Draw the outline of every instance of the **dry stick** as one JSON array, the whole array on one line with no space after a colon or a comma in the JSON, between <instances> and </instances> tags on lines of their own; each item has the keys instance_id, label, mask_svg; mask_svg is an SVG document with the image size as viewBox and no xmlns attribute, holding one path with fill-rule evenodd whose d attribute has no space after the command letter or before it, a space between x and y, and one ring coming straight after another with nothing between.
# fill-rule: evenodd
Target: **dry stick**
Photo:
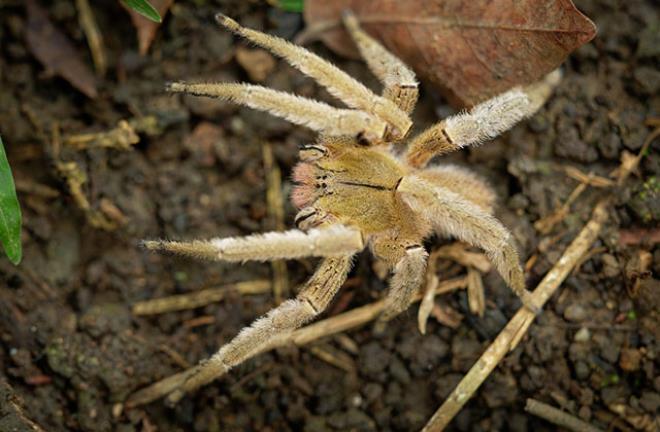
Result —
<instances>
[{"instance_id":1,"label":"dry stick","mask_svg":"<svg viewBox=\"0 0 660 432\"><path fill-rule=\"evenodd\" d=\"M422 432L436 432L444 429L494 369L507 352L514 350L536 316L526 308L521 308L510 321L437 411L424 428ZM532 301L540 309L554 293L587 250L598 236L607 217L608 200L603 200L596 205L591 219L569 246L556 264L546 275L532 294Z\"/></svg>"},{"instance_id":2,"label":"dry stick","mask_svg":"<svg viewBox=\"0 0 660 432\"><path fill-rule=\"evenodd\" d=\"M561 410L549 405L528 397L525 410L554 424L576 432L602 432L602 430L587 423Z\"/></svg>"},{"instance_id":3,"label":"dry stick","mask_svg":"<svg viewBox=\"0 0 660 432\"><path fill-rule=\"evenodd\" d=\"M660 137L660 125L656 125L655 129L647 136L638 154L634 156L626 151L622 152L622 159L620 167L615 170L610 176L617 177L617 184L622 185L629 175L635 170L636 170L651 144L656 138ZM648 125L653 125L653 123L649 121Z\"/></svg>"},{"instance_id":4,"label":"dry stick","mask_svg":"<svg viewBox=\"0 0 660 432\"><path fill-rule=\"evenodd\" d=\"M418 327L421 334L426 334L426 324L435 304L435 296L459 289L466 288L468 283L467 277L463 276L447 280L440 282L434 270L427 280L427 287L418 310Z\"/></svg>"},{"instance_id":5,"label":"dry stick","mask_svg":"<svg viewBox=\"0 0 660 432\"><path fill-rule=\"evenodd\" d=\"M235 292L241 295L261 294L266 293L271 290L271 283L267 280L255 280L226 285L216 288L210 288L189 293L144 301L135 303L132 309L133 314L138 315L151 315L174 311L190 309L203 306L223 300L230 293Z\"/></svg>"},{"instance_id":6,"label":"dry stick","mask_svg":"<svg viewBox=\"0 0 660 432\"><path fill-rule=\"evenodd\" d=\"M349 373L355 373L357 370L354 359L344 352L332 347L328 344L323 344L310 347L309 350L311 354L323 361L333 366L343 370Z\"/></svg>"},{"instance_id":7,"label":"dry stick","mask_svg":"<svg viewBox=\"0 0 660 432\"><path fill-rule=\"evenodd\" d=\"M475 267L468 267L467 284L468 305L469 305L470 312L480 317L483 317L485 310L485 298L483 282L481 274Z\"/></svg>"},{"instance_id":8,"label":"dry stick","mask_svg":"<svg viewBox=\"0 0 660 432\"><path fill-rule=\"evenodd\" d=\"M573 190L565 202L551 214L535 222L534 227L542 234L547 234L551 232L555 225L565 219L569 212L572 204L586 189L589 186L599 188L605 188L614 186L615 182L609 179L596 175L592 173L586 174L574 167L568 166L563 168L567 176L579 182L578 186Z\"/></svg>"},{"instance_id":9,"label":"dry stick","mask_svg":"<svg viewBox=\"0 0 660 432\"><path fill-rule=\"evenodd\" d=\"M282 189L281 172L277 164L274 159L271 143L264 143L263 148L263 155L264 169L266 176L267 191L266 196L268 214L273 220L273 228L278 231L282 231L285 229L284 218L284 202L282 194ZM273 273L273 291L275 302L278 305L284 298L288 296L289 288L289 282L288 273L285 260L275 260L271 262L271 266Z\"/></svg>"},{"instance_id":10,"label":"dry stick","mask_svg":"<svg viewBox=\"0 0 660 432\"><path fill-rule=\"evenodd\" d=\"M140 138L132 124L125 120L120 120L115 128L100 132L80 134L66 137L63 142L64 145L72 147L78 150L83 150L91 148L112 148L120 150L129 150L134 145L140 142Z\"/></svg>"}]
</instances>

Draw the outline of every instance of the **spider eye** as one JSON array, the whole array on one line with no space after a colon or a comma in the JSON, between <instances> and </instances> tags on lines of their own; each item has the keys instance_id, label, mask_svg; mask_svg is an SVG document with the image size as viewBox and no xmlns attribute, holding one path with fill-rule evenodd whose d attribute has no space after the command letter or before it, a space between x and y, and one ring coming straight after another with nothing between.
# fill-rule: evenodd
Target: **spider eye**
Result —
<instances>
[{"instance_id":1,"label":"spider eye","mask_svg":"<svg viewBox=\"0 0 660 432\"><path fill-rule=\"evenodd\" d=\"M299 156L301 160L307 161L311 161L319 159L327 154L328 150L324 146L308 144L309 145L303 145L299 147Z\"/></svg>"},{"instance_id":2,"label":"spider eye","mask_svg":"<svg viewBox=\"0 0 660 432\"><path fill-rule=\"evenodd\" d=\"M398 140L402 138L403 137L401 131L396 127L392 126L388 126L387 129L387 137L393 140Z\"/></svg>"}]
</instances>

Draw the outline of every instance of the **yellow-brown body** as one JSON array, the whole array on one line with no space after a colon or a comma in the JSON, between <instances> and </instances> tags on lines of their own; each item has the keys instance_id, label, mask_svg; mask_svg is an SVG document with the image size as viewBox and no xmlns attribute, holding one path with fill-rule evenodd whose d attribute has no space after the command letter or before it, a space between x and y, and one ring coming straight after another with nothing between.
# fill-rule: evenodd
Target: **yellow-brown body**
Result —
<instances>
[{"instance_id":1,"label":"yellow-brown body","mask_svg":"<svg viewBox=\"0 0 660 432\"><path fill-rule=\"evenodd\" d=\"M426 219L407 204L398 192L399 185L406 175L414 174L434 185L442 187L464 196L490 213L492 209L494 196L489 187L477 177L468 172L455 167L435 167L420 170L412 168L394 155L387 146L362 146L357 140L349 138L325 137L320 143L302 148L301 161L294 170L294 180L297 184L292 193L292 202L300 209L310 209L299 222L307 228L336 223L359 228L376 256L393 267L405 253L406 248L420 245L433 229Z\"/></svg>"}]
</instances>

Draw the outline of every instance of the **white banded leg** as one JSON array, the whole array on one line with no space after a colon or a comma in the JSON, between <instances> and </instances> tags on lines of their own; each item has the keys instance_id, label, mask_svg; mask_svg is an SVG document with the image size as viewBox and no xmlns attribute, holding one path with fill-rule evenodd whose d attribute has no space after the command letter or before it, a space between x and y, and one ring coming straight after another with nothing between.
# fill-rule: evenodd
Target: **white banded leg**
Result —
<instances>
[{"instance_id":1,"label":"white banded leg","mask_svg":"<svg viewBox=\"0 0 660 432\"><path fill-rule=\"evenodd\" d=\"M498 220L476 204L447 189L435 186L416 176L406 176L401 182L398 189L404 201L424 216L437 232L443 235L452 236L484 250L497 270L513 291L530 310L537 311L531 300L530 294L525 288L525 280L517 251L510 233Z\"/></svg>"},{"instance_id":2,"label":"white banded leg","mask_svg":"<svg viewBox=\"0 0 660 432\"><path fill-rule=\"evenodd\" d=\"M231 83L192 83L176 82L168 85L168 91L222 99L263 111L327 135L363 135L367 137L380 137L385 133L386 123L381 119L362 111L350 109L339 109L322 102L275 90L256 85Z\"/></svg>"},{"instance_id":3,"label":"white banded leg","mask_svg":"<svg viewBox=\"0 0 660 432\"><path fill-rule=\"evenodd\" d=\"M374 74L384 85L384 97L395 102L400 109L409 114L414 109L418 96L418 84L414 72L409 68L398 58L391 53L382 45L362 29L356 16L351 11L346 11L343 16L344 24L370 69Z\"/></svg>"},{"instance_id":4,"label":"white banded leg","mask_svg":"<svg viewBox=\"0 0 660 432\"><path fill-rule=\"evenodd\" d=\"M547 75L542 81L523 88L514 88L477 105L470 110L450 117L427 129L421 133L410 142L406 156L408 163L414 167L421 168L425 166L431 158L468 146L480 144L495 137L509 129L521 120L534 114L542 105L549 96L561 77L561 71L557 70Z\"/></svg>"},{"instance_id":5,"label":"white banded leg","mask_svg":"<svg viewBox=\"0 0 660 432\"><path fill-rule=\"evenodd\" d=\"M142 242L147 249L178 254L195 258L220 261L238 262L251 260L262 261L308 257L333 257L351 255L362 250L364 246L362 235L359 230L342 225L332 225L326 228L312 229L306 232L298 230L292 230L281 232L271 232L240 237L223 238L208 240L197 240L189 242L168 241L160 240Z\"/></svg>"},{"instance_id":6,"label":"white banded leg","mask_svg":"<svg viewBox=\"0 0 660 432\"><path fill-rule=\"evenodd\" d=\"M392 131L404 136L410 128L412 123L407 114L399 108L391 101L375 94L365 86L340 69L320 57L301 47L295 45L283 39L241 26L235 21L219 13L215 18L222 26L281 57L303 73L309 76L328 89L330 93L352 108L359 109L377 116L392 126Z\"/></svg>"},{"instance_id":7,"label":"white banded leg","mask_svg":"<svg viewBox=\"0 0 660 432\"><path fill-rule=\"evenodd\" d=\"M311 320L325 310L345 280L350 269L351 261L351 256L324 259L314 274L306 284L295 299L287 300L244 329L231 341L225 345L214 355L209 359L200 363L181 386L167 397L170 402L176 402L187 393L209 383L227 372L231 368L268 349L281 338L286 337L293 331Z\"/></svg>"},{"instance_id":8,"label":"white banded leg","mask_svg":"<svg viewBox=\"0 0 660 432\"><path fill-rule=\"evenodd\" d=\"M390 280L389 290L385 299L385 307L380 319L386 321L388 321L408 308L415 296L419 291L422 284L425 279L428 254L422 245L415 245L406 249L406 253L399 261L394 268L394 272Z\"/></svg>"}]
</instances>

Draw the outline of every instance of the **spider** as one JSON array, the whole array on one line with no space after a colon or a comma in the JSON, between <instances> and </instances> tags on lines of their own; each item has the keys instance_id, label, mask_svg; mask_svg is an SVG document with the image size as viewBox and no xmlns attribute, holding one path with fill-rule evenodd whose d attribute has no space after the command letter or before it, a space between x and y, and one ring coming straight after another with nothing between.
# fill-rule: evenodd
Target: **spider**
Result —
<instances>
[{"instance_id":1,"label":"spider","mask_svg":"<svg viewBox=\"0 0 660 432\"><path fill-rule=\"evenodd\" d=\"M192 369L183 382L169 394L169 401L177 401L186 393L209 383L243 361L265 350L275 341L311 320L325 310L347 277L353 256L367 247L393 271L381 320L387 321L408 308L423 282L428 254L423 245L424 239L435 234L455 237L484 250L502 277L528 308L537 310L525 288L524 276L511 234L493 215L495 196L490 186L472 172L456 166L426 166L433 157L489 140L535 112L545 101L560 78L559 71L552 72L539 82L523 88L515 88L433 125L412 139L407 139L412 123L410 116L418 97L418 84L412 70L361 29L356 16L344 13L343 22L369 67L385 87L380 97L335 66L305 49L273 36L240 26L237 22L221 14L215 16L219 24L257 45L269 50L315 80L350 108L340 109L318 101L254 85L234 83L173 83L168 86L169 91L224 99L275 115L320 132L318 142L300 147L300 161L293 171L292 203L300 210L294 218L297 229L238 237L183 242L158 240L144 242L146 248L204 259L239 262L321 257L319 266L294 299L287 300L247 327L215 354Z\"/></svg>"}]
</instances>

